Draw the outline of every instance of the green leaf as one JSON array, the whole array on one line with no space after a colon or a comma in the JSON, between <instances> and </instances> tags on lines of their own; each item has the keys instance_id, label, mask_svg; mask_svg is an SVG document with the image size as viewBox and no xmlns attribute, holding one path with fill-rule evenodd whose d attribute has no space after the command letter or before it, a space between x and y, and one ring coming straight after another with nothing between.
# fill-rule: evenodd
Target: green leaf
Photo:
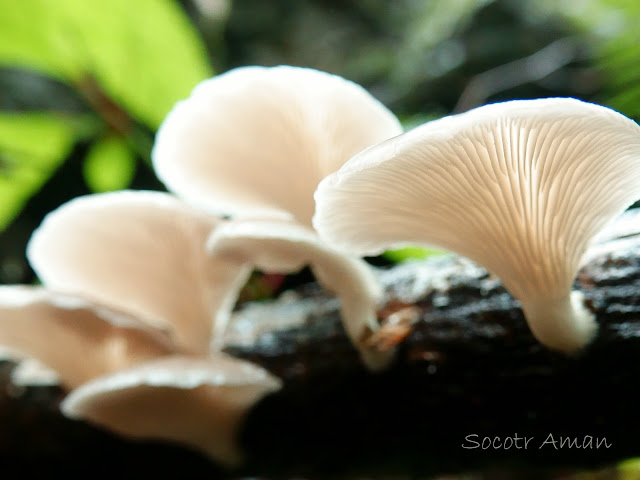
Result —
<instances>
[{"instance_id":1,"label":"green leaf","mask_svg":"<svg viewBox=\"0 0 640 480\"><path fill-rule=\"evenodd\" d=\"M439 250L416 247L405 247L405 248L387 251L382 256L396 263L398 263L410 260L424 259L431 256L443 255L445 253Z\"/></svg>"},{"instance_id":2,"label":"green leaf","mask_svg":"<svg viewBox=\"0 0 640 480\"><path fill-rule=\"evenodd\" d=\"M130 186L135 174L136 166L135 157L126 142L120 137L112 137L102 140L93 145L84 162L83 168L83 172L85 180L90 189L95 192L104 192L124 189Z\"/></svg>"},{"instance_id":3,"label":"green leaf","mask_svg":"<svg viewBox=\"0 0 640 480\"><path fill-rule=\"evenodd\" d=\"M157 127L176 101L187 96L195 84L212 74L203 43L187 17L174 0L0 0L0 65L28 67L71 83L85 92L90 79L95 79L108 97L153 129Z\"/></svg>"},{"instance_id":4,"label":"green leaf","mask_svg":"<svg viewBox=\"0 0 640 480\"><path fill-rule=\"evenodd\" d=\"M624 461L618 464L618 480L637 480L640 473L640 459L635 458Z\"/></svg>"},{"instance_id":5,"label":"green leaf","mask_svg":"<svg viewBox=\"0 0 640 480\"><path fill-rule=\"evenodd\" d=\"M0 231L4 230L34 193L39 190L66 158L73 144L76 127L66 119L46 114L14 114L2 113L0 117Z\"/></svg>"},{"instance_id":6,"label":"green leaf","mask_svg":"<svg viewBox=\"0 0 640 480\"><path fill-rule=\"evenodd\" d=\"M492 0L434 0L416 4L413 22L404 28L409 29L409 46L426 50L432 48L439 43L452 37L456 29L466 24L476 12L494 1Z\"/></svg>"}]
</instances>

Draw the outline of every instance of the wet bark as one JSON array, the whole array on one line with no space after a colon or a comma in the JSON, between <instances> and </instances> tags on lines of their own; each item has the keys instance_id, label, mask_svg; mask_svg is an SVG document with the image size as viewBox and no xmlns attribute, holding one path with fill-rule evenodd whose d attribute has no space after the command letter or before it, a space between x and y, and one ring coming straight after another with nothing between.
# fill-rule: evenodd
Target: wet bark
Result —
<instances>
[{"instance_id":1,"label":"wet bark","mask_svg":"<svg viewBox=\"0 0 640 480\"><path fill-rule=\"evenodd\" d=\"M90 463L112 472L206 474L208 478L239 478L246 475L267 478L353 476L418 475L504 468L545 478L539 469L588 468L640 455L640 417L636 415L640 372L640 238L635 231L622 231L593 249L576 282L600 324L597 338L583 353L571 357L549 351L537 343L527 327L518 304L492 276L466 261L452 256L398 266L379 272L388 295L379 315L384 323L399 317L405 322L389 342L398 342L396 360L387 372L376 374L365 371L341 327L337 301L312 284L285 294L276 302L246 305L238 312L227 340L229 353L259 363L284 380L284 389L262 401L249 415L241 439L250 459L242 473L225 474L197 455L176 447L131 443L60 416L56 407L63 393L53 387L17 389L8 383L9 363L0 366L0 451L6 460L31 468L72 468ZM502 439L487 448L485 437Z\"/></svg>"}]
</instances>

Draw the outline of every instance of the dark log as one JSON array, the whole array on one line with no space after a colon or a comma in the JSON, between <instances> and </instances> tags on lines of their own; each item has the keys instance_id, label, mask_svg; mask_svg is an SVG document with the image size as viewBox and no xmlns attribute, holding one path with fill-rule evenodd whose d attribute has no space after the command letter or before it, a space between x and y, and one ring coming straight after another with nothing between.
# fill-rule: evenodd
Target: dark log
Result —
<instances>
[{"instance_id":1,"label":"dark log","mask_svg":"<svg viewBox=\"0 0 640 480\"><path fill-rule=\"evenodd\" d=\"M395 364L385 373L373 374L364 369L341 327L337 301L312 284L287 293L275 302L245 305L238 313L228 336L227 352L262 365L284 380L284 389L262 401L248 416L242 439L250 460L242 471L227 475L196 454L177 447L132 443L77 422L64 419L56 409L62 394L57 388L34 388L18 391L8 383L9 363L0 368L0 450L6 462L50 470L92 464L110 472L173 473L221 478L252 476L275 478L319 478L356 476L419 475L505 468L543 479L540 469L589 468L640 455L640 417L636 414L640 397L640 236L628 229L615 233L616 238L594 248L576 280L600 326L597 338L583 353L571 357L550 351L538 344L529 332L518 304L487 271L453 256L400 265L379 273L389 295L380 313L383 323L399 316L415 323L385 330L394 332L388 341L399 342ZM509 448L465 449L486 437L515 438L521 438ZM566 437L578 443L559 445Z\"/></svg>"}]
</instances>

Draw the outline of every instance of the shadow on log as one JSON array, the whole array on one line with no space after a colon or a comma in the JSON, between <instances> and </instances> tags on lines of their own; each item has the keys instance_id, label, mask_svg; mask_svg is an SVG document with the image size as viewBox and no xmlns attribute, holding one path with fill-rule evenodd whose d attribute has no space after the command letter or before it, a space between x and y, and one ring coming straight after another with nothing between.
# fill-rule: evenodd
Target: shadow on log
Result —
<instances>
[{"instance_id":1,"label":"shadow on log","mask_svg":"<svg viewBox=\"0 0 640 480\"><path fill-rule=\"evenodd\" d=\"M380 272L388 297L381 313L384 320L395 311L411 315L415 321L399 346L393 368L379 375L366 372L341 328L337 302L312 284L287 293L275 302L247 304L238 311L227 339L227 352L262 365L284 380L284 389L262 401L248 416L241 440L250 460L242 471L227 475L194 453L176 447L128 442L83 424L66 420L56 410L63 393L51 386L20 390L9 384L10 363L0 365L0 450L6 465L17 464L24 468L66 472L91 464L108 473L169 473L208 478L298 478L418 476L500 468L523 474L520 478L544 478L544 472L564 468L589 468L640 455L640 417L636 414L640 373L640 236L627 224L592 249L575 285L583 292L601 327L597 338L580 356L570 357L548 351L532 338L517 302L502 288L498 280L467 261L451 256L400 265Z\"/></svg>"}]
</instances>

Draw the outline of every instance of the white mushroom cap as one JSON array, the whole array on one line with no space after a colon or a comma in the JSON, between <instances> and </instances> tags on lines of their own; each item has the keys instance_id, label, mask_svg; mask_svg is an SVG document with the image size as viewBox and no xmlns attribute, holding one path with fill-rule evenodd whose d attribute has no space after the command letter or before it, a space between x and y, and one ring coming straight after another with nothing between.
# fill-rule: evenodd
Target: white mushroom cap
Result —
<instances>
[{"instance_id":1,"label":"white mushroom cap","mask_svg":"<svg viewBox=\"0 0 640 480\"><path fill-rule=\"evenodd\" d=\"M321 236L338 247L359 254L374 254L391 247L413 244L423 244L451 250L468 257L495 273L511 293L521 301L525 315L534 334L541 342L554 349L570 351L585 345L595 333L594 317L583 307L579 293L571 294L571 288L585 250L596 233L640 196L640 127L633 121L610 109L572 99L550 99L509 102L482 107L463 114L428 123L405 134L364 151L321 183L316 193L317 211L313 222Z\"/></svg>"},{"instance_id":2,"label":"white mushroom cap","mask_svg":"<svg viewBox=\"0 0 640 480\"><path fill-rule=\"evenodd\" d=\"M257 67L238 68L201 83L194 90L188 99L177 104L159 128L152 154L155 171L168 188L182 197L215 213L238 215L265 215L296 219L310 226L314 207L312 195L321 179L338 168L352 156L363 149L403 132L396 117L359 85L334 75L306 68L280 66L271 68Z\"/></svg>"},{"instance_id":3,"label":"white mushroom cap","mask_svg":"<svg viewBox=\"0 0 640 480\"><path fill-rule=\"evenodd\" d=\"M372 332L377 331L376 305L382 294L381 289L370 267L361 260L348 257L332 249L317 236L316 231L291 221L243 219L228 222L215 229L206 245L211 254L233 259L240 263L252 265L268 273L293 273L309 265L321 285L337 294L340 299L343 322L346 331L369 368L376 370L387 366L393 354L392 350L383 352L367 345L367 340ZM226 325L220 324L216 326L223 330ZM215 336L222 337L222 331Z\"/></svg>"},{"instance_id":4,"label":"white mushroom cap","mask_svg":"<svg viewBox=\"0 0 640 480\"><path fill-rule=\"evenodd\" d=\"M55 293L39 287L7 286L0 288L0 345L6 346L23 358L34 358L57 373L62 383L69 388L73 388L97 376L165 355L172 354L176 351L168 336L159 331L150 330L142 323L109 309L89 303L81 298ZM41 379L44 372L35 370L28 373L26 381L30 383L37 379Z\"/></svg>"},{"instance_id":5,"label":"white mushroom cap","mask_svg":"<svg viewBox=\"0 0 640 480\"><path fill-rule=\"evenodd\" d=\"M69 417L87 420L129 437L141 439L159 439L177 442L192 446L225 465L235 466L242 460L242 453L238 444L238 438L242 424L250 408L266 395L281 389L281 382L265 370L253 364L222 355L217 355L209 359L200 359L176 356L161 359L98 378L80 387L69 394L61 405L63 412Z\"/></svg>"},{"instance_id":6,"label":"white mushroom cap","mask_svg":"<svg viewBox=\"0 0 640 480\"><path fill-rule=\"evenodd\" d=\"M208 350L214 316L218 309L228 310L228 290L235 290L247 280L250 271L220 258L213 260L205 254L205 242L210 233L221 220L196 210L167 193L123 191L77 198L50 213L28 243L27 255L37 274L46 285L54 289L71 293L117 308L160 328L168 328L181 348L202 354Z\"/></svg>"}]
</instances>

